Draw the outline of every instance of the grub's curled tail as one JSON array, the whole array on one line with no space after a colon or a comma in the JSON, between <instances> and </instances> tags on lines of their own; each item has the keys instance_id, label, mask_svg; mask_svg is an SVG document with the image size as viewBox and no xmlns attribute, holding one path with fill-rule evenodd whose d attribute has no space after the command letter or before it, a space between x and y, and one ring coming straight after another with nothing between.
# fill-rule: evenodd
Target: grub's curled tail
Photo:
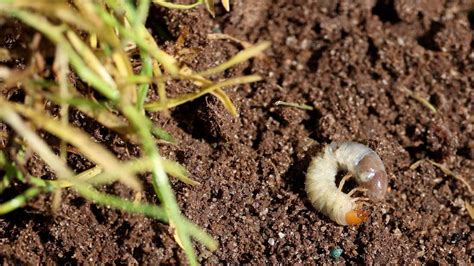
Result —
<instances>
[{"instance_id":1,"label":"grub's curled tail","mask_svg":"<svg viewBox=\"0 0 474 266\"><path fill-rule=\"evenodd\" d=\"M344 225L358 224L365 221L368 217L369 213L362 208L363 198L351 198L351 195L357 191L366 191L371 200L379 200L383 199L386 193L388 180L385 168L379 156L371 149L359 143L349 142L332 143L326 147L322 153L313 158L308 169L306 177L305 186L310 200L315 208L339 224ZM354 176L359 186L347 194L341 191L344 183L350 176ZM339 170L347 170L350 175L342 179L338 187L336 185L336 175Z\"/></svg>"}]
</instances>

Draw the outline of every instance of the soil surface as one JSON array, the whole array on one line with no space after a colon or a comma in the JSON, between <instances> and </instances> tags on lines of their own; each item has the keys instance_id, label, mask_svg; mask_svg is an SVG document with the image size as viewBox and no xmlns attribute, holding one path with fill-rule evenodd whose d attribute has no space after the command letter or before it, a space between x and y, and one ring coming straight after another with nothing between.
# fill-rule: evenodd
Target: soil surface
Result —
<instances>
[{"instance_id":1,"label":"soil surface","mask_svg":"<svg viewBox=\"0 0 474 266\"><path fill-rule=\"evenodd\" d=\"M466 211L465 204L474 200L464 184L426 161L413 170L409 166L421 159L430 159L441 164L474 185L474 43L473 39L474 17L472 1L454 0L439 1L371 0L351 1L235 0L229 13L217 7L216 18L212 18L203 7L188 11L170 11L159 8L152 8L148 26L164 48L195 69L202 69L222 62L243 48L236 42L207 39L207 33L222 32L251 43L268 40L273 44L263 57L241 64L217 78L256 73L265 78L262 82L226 89L239 112L239 117L233 119L216 98L209 95L165 113L149 114L179 141L177 146L160 144L162 154L183 164L202 185L190 186L173 181L179 202L186 216L204 228L219 241L219 249L213 253L196 244L200 262L204 264L236 263L269 264L317 263L384 264L418 263L473 264L474 249L473 222ZM72 192L64 191L63 202L57 214L51 213L51 197L47 195L32 199L26 207L0 218L0 258L6 264L69 263L107 263L126 264L185 263L185 255L176 243L167 225L145 218L98 206L82 199ZM385 201L374 205L369 221L357 226L340 226L314 210L304 190L304 176L311 158L330 142L342 140L359 141L374 149L384 162L390 177L389 190ZM31 31L15 22L3 21L0 37L0 46L18 51L7 65L23 68L27 60ZM71 115L71 122L87 131L123 159L138 155L140 150L76 112ZM30 173L48 178L50 171L33 156L28 165ZM93 166L79 155L70 155L69 164L79 172ZM277 100L315 106L312 111L274 105ZM190 91L183 83L168 86L170 96ZM121 195L130 196L130 192L118 184L103 189ZM184 28L190 29L183 47L177 47L174 43ZM336 261L329 253L336 247L342 248L344 254ZM426 99L438 112L433 112L419 98ZM196 51L196 56L186 56L182 49ZM0 197L2 201L12 196L7 191ZM147 196L150 201L154 200L151 191Z\"/></svg>"}]
</instances>

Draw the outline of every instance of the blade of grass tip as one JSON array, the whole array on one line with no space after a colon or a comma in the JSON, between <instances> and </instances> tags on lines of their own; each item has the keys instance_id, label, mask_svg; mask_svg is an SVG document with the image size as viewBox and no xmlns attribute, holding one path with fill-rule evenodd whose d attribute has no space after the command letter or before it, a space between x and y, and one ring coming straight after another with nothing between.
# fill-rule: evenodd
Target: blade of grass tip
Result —
<instances>
[{"instance_id":1,"label":"blade of grass tip","mask_svg":"<svg viewBox=\"0 0 474 266\"><path fill-rule=\"evenodd\" d=\"M235 117L238 116L237 110L228 96L222 89L219 88L214 91L210 93L212 94L220 100L224 106L231 114L231 115ZM180 71L187 79L187 77L191 77L196 79L193 83L197 86L201 87L206 85L210 86L213 82L199 75L193 73L193 72L189 67L185 66L183 66Z\"/></svg>"},{"instance_id":2,"label":"blade of grass tip","mask_svg":"<svg viewBox=\"0 0 474 266\"><path fill-rule=\"evenodd\" d=\"M77 128L67 125L63 125L51 118L23 105L4 102L3 105L7 105L13 108L24 116L29 118L31 122L35 123L39 127L56 136L77 147L82 154L95 163L103 167L105 171L114 172L120 169L121 164L112 153L99 144L92 141L88 135ZM142 190L142 186L137 177L129 173L126 169L122 169L119 180L123 183L138 191Z\"/></svg>"},{"instance_id":3,"label":"blade of grass tip","mask_svg":"<svg viewBox=\"0 0 474 266\"><path fill-rule=\"evenodd\" d=\"M174 226L183 246L185 252L191 265L196 265L197 263L196 256L190 238L187 231L188 227L184 222L186 219L181 213L171 186L164 168L162 160L155 145L152 135L148 126L147 118L131 106L125 106L122 111L123 113L135 127L142 140L142 144L145 154L149 157L153 164L152 171L152 183L155 191L160 197L170 221Z\"/></svg>"},{"instance_id":4,"label":"blade of grass tip","mask_svg":"<svg viewBox=\"0 0 474 266\"><path fill-rule=\"evenodd\" d=\"M468 213L472 220L474 220L474 207L472 207L472 206L469 202L465 201L465 207L468 212Z\"/></svg>"},{"instance_id":5,"label":"blade of grass tip","mask_svg":"<svg viewBox=\"0 0 474 266\"><path fill-rule=\"evenodd\" d=\"M227 61L215 67L206 70L202 72L198 73L198 75L205 76L207 76L222 72L231 67L237 64L247 60L258 55L259 54L269 47L270 47L271 43L267 41L262 42L251 47L247 48L242 51L241 51Z\"/></svg>"},{"instance_id":6,"label":"blade of grass tip","mask_svg":"<svg viewBox=\"0 0 474 266\"><path fill-rule=\"evenodd\" d=\"M229 111L232 116L237 117L238 115L236 108L226 93L221 89L216 89L216 90L211 92L211 94L218 98L222 103L227 110Z\"/></svg>"},{"instance_id":7,"label":"blade of grass tip","mask_svg":"<svg viewBox=\"0 0 474 266\"><path fill-rule=\"evenodd\" d=\"M0 205L0 215L3 215L21 207L23 207L29 199L33 198L41 192L42 192L42 188L32 187L33 188L29 188L21 194L8 201L1 204Z\"/></svg>"},{"instance_id":8,"label":"blade of grass tip","mask_svg":"<svg viewBox=\"0 0 474 266\"><path fill-rule=\"evenodd\" d=\"M426 99L422 97L413 91L403 86L399 87L412 98L414 99L430 110L432 112L436 114L437 113L437 109Z\"/></svg>"},{"instance_id":9,"label":"blade of grass tip","mask_svg":"<svg viewBox=\"0 0 474 266\"><path fill-rule=\"evenodd\" d=\"M221 2L225 10L228 12L230 11L230 4L229 0L221 0Z\"/></svg>"},{"instance_id":10,"label":"blade of grass tip","mask_svg":"<svg viewBox=\"0 0 474 266\"><path fill-rule=\"evenodd\" d=\"M162 140L172 144L177 144L177 142L171 134L165 130L159 127L155 126L153 126L153 127L151 130L153 135Z\"/></svg>"},{"instance_id":11,"label":"blade of grass tip","mask_svg":"<svg viewBox=\"0 0 474 266\"><path fill-rule=\"evenodd\" d=\"M195 224L187 220L186 223L189 229L188 230L192 237L205 246L211 251L213 251L217 250L218 246L218 242L209 234L204 231Z\"/></svg>"},{"instance_id":12,"label":"blade of grass tip","mask_svg":"<svg viewBox=\"0 0 474 266\"><path fill-rule=\"evenodd\" d=\"M204 0L204 1L206 8L210 14L214 17L215 17L215 13L214 0Z\"/></svg>"},{"instance_id":13,"label":"blade of grass tip","mask_svg":"<svg viewBox=\"0 0 474 266\"><path fill-rule=\"evenodd\" d=\"M187 170L183 166L176 162L169 160L163 159L162 162L163 162L163 166L167 174L168 174L175 177L182 182L191 185L200 185L200 183L190 178L189 179L189 174Z\"/></svg>"},{"instance_id":14,"label":"blade of grass tip","mask_svg":"<svg viewBox=\"0 0 474 266\"><path fill-rule=\"evenodd\" d=\"M240 84L255 82L261 80L261 77L257 75L251 75L247 76L232 78L222 81L216 83L208 87L206 87L197 92L183 95L170 99L165 103L167 104L163 106L161 102L152 102L145 105L145 109L148 111L161 111L170 108L175 107L182 104L193 100L206 94L214 91L219 88Z\"/></svg>"},{"instance_id":15,"label":"blade of grass tip","mask_svg":"<svg viewBox=\"0 0 474 266\"><path fill-rule=\"evenodd\" d=\"M202 4L203 0L199 0L192 4L178 4L170 2L163 0L152 0L152 2L161 6L172 9L191 9L198 6Z\"/></svg>"},{"instance_id":16,"label":"blade of grass tip","mask_svg":"<svg viewBox=\"0 0 474 266\"><path fill-rule=\"evenodd\" d=\"M119 99L120 94L118 90L111 87L103 80L87 67L85 63L79 55L74 50L62 34L65 28L65 26L60 27L51 25L44 17L36 15L31 12L13 9L8 11L9 14L19 19L26 24L39 31L49 38L55 44L62 46L69 58L71 64L77 73L83 80L87 82L103 95L113 101Z\"/></svg>"}]
</instances>

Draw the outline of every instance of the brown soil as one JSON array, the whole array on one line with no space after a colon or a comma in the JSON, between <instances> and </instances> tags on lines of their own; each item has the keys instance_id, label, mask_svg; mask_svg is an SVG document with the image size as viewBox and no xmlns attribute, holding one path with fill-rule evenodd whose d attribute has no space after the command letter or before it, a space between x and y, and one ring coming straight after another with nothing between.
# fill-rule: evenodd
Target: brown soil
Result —
<instances>
[{"instance_id":1,"label":"brown soil","mask_svg":"<svg viewBox=\"0 0 474 266\"><path fill-rule=\"evenodd\" d=\"M232 263L273 264L314 263L334 263L329 251L338 245L345 251L337 262L355 264L418 263L473 264L474 249L473 220L469 218L463 203L474 201L464 185L429 163L423 163L415 170L409 166L421 158L428 158L444 165L473 184L474 160L474 129L472 116L474 109L474 14L471 0L419 1L394 0L336 1L240 0L234 2L230 14L219 8L215 20L202 8L189 11L169 11L153 8L149 26L169 52L178 54L174 42L184 26L191 29L184 46L198 51L197 58L183 58L186 63L198 69L214 65L236 53L242 47L232 42L206 39L208 33L219 31L253 43L269 39L273 44L264 58L252 60L227 72L225 76L258 73L264 77L264 82L227 89L239 111L240 117L232 118L215 98L207 96L173 110L168 114L149 114L179 141L179 146L161 146L163 155L181 162L202 185L193 187L174 182L177 195L185 215L210 232L221 243L218 251L211 253L197 245L201 262L205 264ZM166 225L142 217L126 214L86 202L71 192L66 192L59 212L53 215L50 210L51 196L43 196L31 201L27 207L0 218L0 256L5 263L117 263L185 263L185 257ZM308 201L303 187L305 171L311 157L326 144L335 140L355 140L367 144L379 153L390 175L389 192L384 202L376 205L368 221L360 226L339 226L316 211ZM77 114L71 120L125 159L138 154L137 148L125 143L117 136ZM18 51L18 57L9 65L24 66L28 40L19 36L29 30L10 22L2 26L0 45ZM274 106L277 100L315 105L314 111ZM91 165L79 156L70 156L70 165L80 171ZM428 100L439 112L434 113L407 93L405 88ZM48 169L32 160L29 171L48 178ZM123 195L131 193L118 184L105 189ZM186 92L186 87L170 86L170 95ZM166 28L156 28L164 21L168 22ZM0 199L7 199L12 194L4 193Z\"/></svg>"}]
</instances>

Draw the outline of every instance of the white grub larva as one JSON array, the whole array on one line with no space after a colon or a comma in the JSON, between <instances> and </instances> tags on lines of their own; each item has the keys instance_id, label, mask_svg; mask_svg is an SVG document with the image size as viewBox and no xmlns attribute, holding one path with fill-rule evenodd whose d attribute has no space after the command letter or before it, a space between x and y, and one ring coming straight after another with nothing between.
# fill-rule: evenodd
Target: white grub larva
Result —
<instances>
[{"instance_id":1,"label":"white grub larva","mask_svg":"<svg viewBox=\"0 0 474 266\"><path fill-rule=\"evenodd\" d=\"M368 217L369 213L362 208L364 198L351 198L352 194L357 191L366 191L367 195L373 200L380 200L384 198L387 190L388 179L384 166L379 156L371 149L366 146L359 143L347 141L348 142L334 142L326 146L323 152L313 158L309 166L306 177L305 185L310 201L316 209L336 222L341 225L352 225L364 222ZM355 177L359 187L354 189L347 194L341 191L345 181L351 176ZM348 170L348 175L341 180L339 186L336 186L336 175L339 170Z\"/></svg>"}]
</instances>

